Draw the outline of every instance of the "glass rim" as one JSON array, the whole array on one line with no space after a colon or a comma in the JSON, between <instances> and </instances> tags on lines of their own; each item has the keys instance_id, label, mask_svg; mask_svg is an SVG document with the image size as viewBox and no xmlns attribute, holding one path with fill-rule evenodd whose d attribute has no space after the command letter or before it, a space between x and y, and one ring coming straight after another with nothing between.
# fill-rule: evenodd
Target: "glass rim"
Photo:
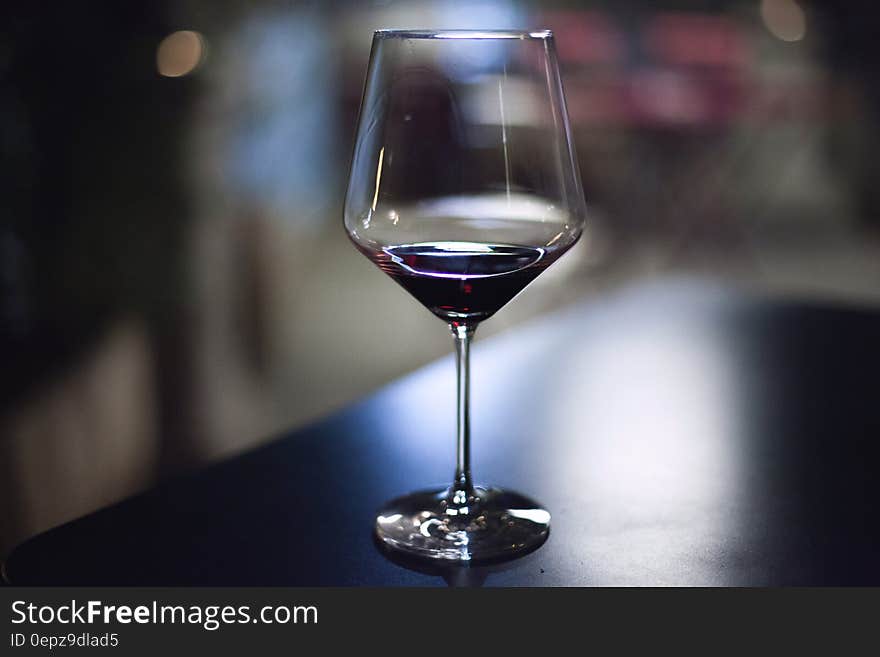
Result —
<instances>
[{"instance_id":1,"label":"glass rim","mask_svg":"<svg viewBox=\"0 0 880 657\"><path fill-rule=\"evenodd\" d=\"M548 29L522 30L507 29L379 29L374 32L374 39L396 38L407 39L465 39L480 40L503 39L534 40L544 40L553 38L553 32Z\"/></svg>"}]
</instances>

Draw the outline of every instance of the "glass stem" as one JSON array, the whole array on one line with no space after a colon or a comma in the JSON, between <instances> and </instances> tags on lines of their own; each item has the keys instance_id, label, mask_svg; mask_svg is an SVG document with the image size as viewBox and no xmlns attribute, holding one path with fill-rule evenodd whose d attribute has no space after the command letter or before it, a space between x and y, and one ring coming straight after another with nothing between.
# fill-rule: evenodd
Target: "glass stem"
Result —
<instances>
[{"instance_id":1,"label":"glass stem","mask_svg":"<svg viewBox=\"0 0 880 657\"><path fill-rule=\"evenodd\" d=\"M456 355L457 383L457 457L455 478L447 496L447 508L457 510L466 515L476 499L471 477L470 456L470 413L469 394L470 390L469 371L469 353L471 340L476 329L474 326L450 325L454 339Z\"/></svg>"}]
</instances>

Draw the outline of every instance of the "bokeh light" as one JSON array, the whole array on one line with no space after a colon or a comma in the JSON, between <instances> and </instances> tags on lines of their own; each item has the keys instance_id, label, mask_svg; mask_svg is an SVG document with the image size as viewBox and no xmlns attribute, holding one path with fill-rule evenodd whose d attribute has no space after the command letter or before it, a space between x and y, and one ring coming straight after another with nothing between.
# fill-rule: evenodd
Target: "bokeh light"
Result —
<instances>
[{"instance_id":1,"label":"bokeh light","mask_svg":"<svg viewBox=\"0 0 880 657\"><path fill-rule=\"evenodd\" d=\"M794 42L802 40L806 33L806 19L803 9L793 0L761 0L761 16L764 23L771 34L783 41Z\"/></svg>"},{"instance_id":2,"label":"bokeh light","mask_svg":"<svg viewBox=\"0 0 880 657\"><path fill-rule=\"evenodd\" d=\"M157 50L157 67L160 74L167 77L181 77L194 71L204 59L206 50L204 37L198 32L187 30L174 32L161 41Z\"/></svg>"}]
</instances>

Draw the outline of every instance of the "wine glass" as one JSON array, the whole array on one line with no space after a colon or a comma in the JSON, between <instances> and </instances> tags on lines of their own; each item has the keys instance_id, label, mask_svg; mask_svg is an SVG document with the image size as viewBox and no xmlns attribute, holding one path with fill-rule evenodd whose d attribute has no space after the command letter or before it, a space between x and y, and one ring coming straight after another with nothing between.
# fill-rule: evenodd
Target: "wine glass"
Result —
<instances>
[{"instance_id":1,"label":"wine glass","mask_svg":"<svg viewBox=\"0 0 880 657\"><path fill-rule=\"evenodd\" d=\"M453 482L447 489L413 493L388 502L375 519L375 535L389 548L412 556L459 562L498 560L536 549L549 534L550 514L533 500L514 492L474 485L471 476L469 417L469 349L475 330L578 241L584 227L585 205L565 104L553 37L550 31L382 30L374 32L344 210L346 232L359 250L451 328L457 356L457 463Z\"/></svg>"}]
</instances>

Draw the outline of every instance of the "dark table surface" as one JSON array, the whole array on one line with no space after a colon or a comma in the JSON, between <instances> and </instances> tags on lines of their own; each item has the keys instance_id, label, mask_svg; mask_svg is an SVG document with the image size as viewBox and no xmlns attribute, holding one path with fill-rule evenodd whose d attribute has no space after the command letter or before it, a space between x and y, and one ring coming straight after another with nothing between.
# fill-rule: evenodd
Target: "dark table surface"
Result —
<instances>
[{"instance_id":1,"label":"dark table surface","mask_svg":"<svg viewBox=\"0 0 880 657\"><path fill-rule=\"evenodd\" d=\"M473 372L475 478L531 494L553 513L551 536L542 548L519 560L491 566L443 570L390 561L371 540L372 515L384 500L408 491L446 482L453 470L454 370L451 358L422 369L333 417L279 438L265 446L30 539L12 552L4 567L12 584L147 585L680 585L880 584L880 496L875 472L880 454L880 312L852 307L775 301L705 282L675 280L618 290L474 344ZM352 368L365 358L381 358L382 354L352 354Z\"/></svg>"}]
</instances>

